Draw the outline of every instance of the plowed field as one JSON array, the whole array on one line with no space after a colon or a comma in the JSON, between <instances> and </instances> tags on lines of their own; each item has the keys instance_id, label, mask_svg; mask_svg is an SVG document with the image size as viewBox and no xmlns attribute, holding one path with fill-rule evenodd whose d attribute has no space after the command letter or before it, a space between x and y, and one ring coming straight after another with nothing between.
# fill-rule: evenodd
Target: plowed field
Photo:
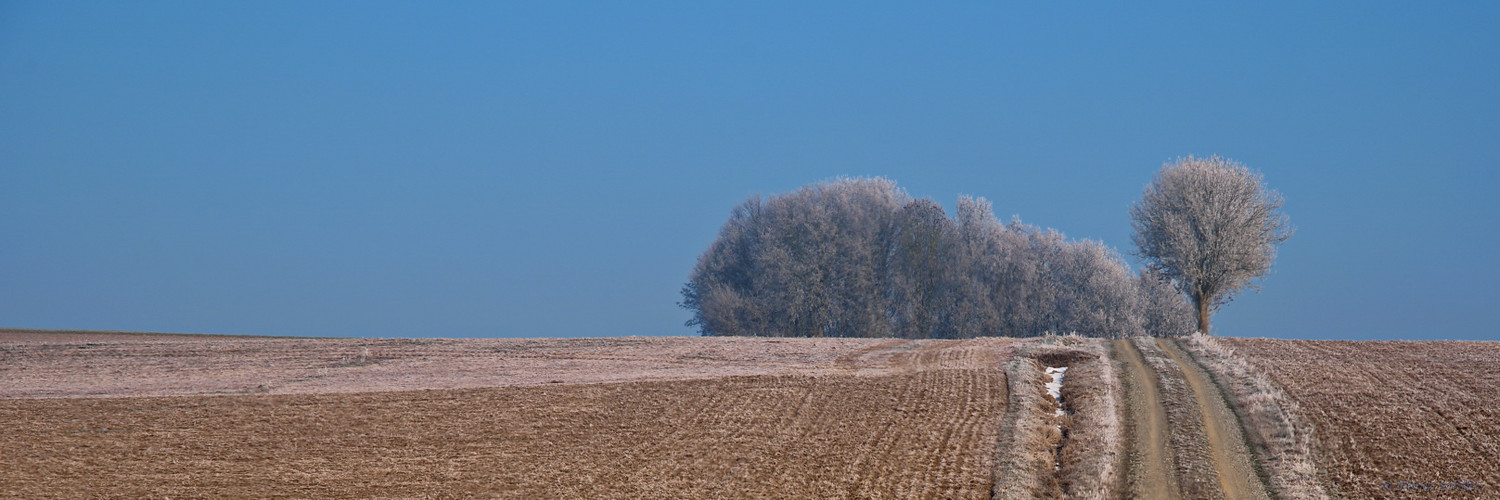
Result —
<instances>
[{"instance_id":1,"label":"plowed field","mask_svg":"<svg viewBox=\"0 0 1500 500\"><path fill-rule=\"evenodd\" d=\"M546 383L590 367L590 357L635 359L628 352L549 340L552 351L519 349L498 359L531 359L540 352L573 369L556 368L537 383L498 383L482 388L401 391L154 397L128 397L83 390L44 398L8 396L1 400L0 497L315 497L712 498L796 497L989 498L998 428L1007 400L1001 364L1013 350L1012 340L932 341L829 341L821 351L813 339L777 355L780 339L733 339L735 346L684 359L698 375L654 381L655 369L634 374L643 380L602 383ZM139 351L131 358L152 374L192 351L191 340L161 341L182 344L157 359ZM359 370L401 358L373 363L328 357L329 380L355 380L353 388L368 388L358 377L340 378L339 370ZM5 344L6 377L37 379L28 362L14 362L24 340ZM214 383L174 389L161 374L146 376L152 391L198 392ZM736 359L760 367L761 374L714 376L715 362L735 373ZM132 386L130 363L100 362L119 370L115 387ZM199 382L215 380L215 370L192 371ZM785 359L767 372L761 360ZM64 363L91 365L69 353ZM665 363L660 353L638 355ZM701 339L669 339L687 346ZM64 381L67 375L42 370Z\"/></svg>"},{"instance_id":2,"label":"plowed field","mask_svg":"<svg viewBox=\"0 0 1500 500\"><path fill-rule=\"evenodd\" d=\"M1300 405L1302 416L1315 424L1314 458L1331 492L1346 498L1493 498L1500 494L1500 387L1500 342L1366 342L1251 339L1223 339L1265 371Z\"/></svg>"}]
</instances>

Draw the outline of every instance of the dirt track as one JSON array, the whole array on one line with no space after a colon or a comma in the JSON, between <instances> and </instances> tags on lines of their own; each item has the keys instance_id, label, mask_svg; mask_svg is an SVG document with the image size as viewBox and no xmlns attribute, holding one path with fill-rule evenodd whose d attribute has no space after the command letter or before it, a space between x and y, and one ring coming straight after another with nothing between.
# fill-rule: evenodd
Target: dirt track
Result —
<instances>
[{"instance_id":1,"label":"dirt track","mask_svg":"<svg viewBox=\"0 0 1500 500\"><path fill-rule=\"evenodd\" d=\"M1250 499L1269 499L1266 489L1255 473L1249 451L1237 418L1206 371L1174 342L1158 339L1157 343L1182 369L1185 379L1192 390L1198 407L1203 412L1204 426L1211 449L1211 453L1220 483L1226 497L1231 500Z\"/></svg>"},{"instance_id":2,"label":"dirt track","mask_svg":"<svg viewBox=\"0 0 1500 500\"><path fill-rule=\"evenodd\" d=\"M1179 499L1176 477L1172 470L1172 453L1168 443L1167 419L1153 372L1130 340L1115 340L1113 344L1113 356L1122 362L1121 378L1125 386L1128 454L1125 469L1125 484L1122 490L1127 498Z\"/></svg>"},{"instance_id":3,"label":"dirt track","mask_svg":"<svg viewBox=\"0 0 1500 500\"><path fill-rule=\"evenodd\" d=\"M1155 346L1165 352L1169 370L1154 369L1138 348L1130 340L1118 340L1113 343L1113 353L1123 366L1121 378L1126 386L1126 418L1129 438L1124 491L1126 497L1163 499L1208 497L1235 499L1264 499L1269 497L1254 470L1237 420L1210 378L1193 359L1169 341L1157 340ZM1206 489L1189 491L1188 484L1201 482L1210 475L1216 480ZM1207 450L1184 449L1182 443L1206 443ZM1202 424L1183 417L1172 418L1173 411L1179 414L1196 415ZM1168 382L1175 390L1163 391L1161 385Z\"/></svg>"}]
</instances>

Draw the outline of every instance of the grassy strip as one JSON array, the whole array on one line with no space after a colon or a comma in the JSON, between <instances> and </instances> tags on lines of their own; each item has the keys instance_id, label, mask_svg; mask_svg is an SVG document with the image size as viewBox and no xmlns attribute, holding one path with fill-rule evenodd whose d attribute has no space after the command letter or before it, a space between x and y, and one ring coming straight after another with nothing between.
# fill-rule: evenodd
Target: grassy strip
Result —
<instances>
[{"instance_id":1,"label":"grassy strip","mask_svg":"<svg viewBox=\"0 0 1500 500\"><path fill-rule=\"evenodd\" d=\"M1023 346L1006 366L1009 390L1009 411L1002 427L1002 445L996 469L993 499L1042 498L1072 498L1095 499L1116 498L1119 481L1122 436L1120 398L1118 376L1100 340L1073 336L1047 338ZM1054 415L1055 404L1045 388L1045 366L1068 367L1062 389L1062 397L1069 413L1061 417Z\"/></svg>"},{"instance_id":2,"label":"grassy strip","mask_svg":"<svg viewBox=\"0 0 1500 500\"><path fill-rule=\"evenodd\" d=\"M1070 363L1062 389L1062 397L1071 413L1065 416L1063 426L1067 433L1061 452L1061 468L1060 472L1062 487L1068 498L1089 499L1110 499L1118 497L1123 446L1122 409L1123 404L1119 376L1106 351L1105 340L1077 338L1067 345L1084 353Z\"/></svg>"},{"instance_id":3,"label":"grassy strip","mask_svg":"<svg viewBox=\"0 0 1500 500\"><path fill-rule=\"evenodd\" d=\"M1233 408L1240 419L1250 445L1277 498L1328 499L1328 495L1317 478L1317 468L1312 458L1313 426L1298 417L1299 407L1282 390L1269 380L1264 371L1256 367L1228 346L1211 337L1195 334L1181 343L1213 376L1216 382L1231 400Z\"/></svg>"},{"instance_id":4,"label":"grassy strip","mask_svg":"<svg viewBox=\"0 0 1500 500\"><path fill-rule=\"evenodd\" d=\"M1002 423L999 453L995 466L992 499L999 500L1042 498L1061 498L1061 490L1054 469L1055 451L1061 437L1056 427L1052 401L1044 386L1044 367L1032 356L1037 344L1027 344L1019 349L1017 353L1004 367L1009 392L1007 414Z\"/></svg>"}]
</instances>

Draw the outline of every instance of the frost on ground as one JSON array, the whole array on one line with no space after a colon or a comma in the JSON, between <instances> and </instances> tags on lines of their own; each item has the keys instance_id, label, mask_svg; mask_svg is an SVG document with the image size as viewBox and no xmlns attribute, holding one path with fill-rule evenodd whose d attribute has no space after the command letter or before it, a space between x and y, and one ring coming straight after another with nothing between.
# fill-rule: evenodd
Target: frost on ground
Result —
<instances>
[{"instance_id":1,"label":"frost on ground","mask_svg":"<svg viewBox=\"0 0 1500 500\"><path fill-rule=\"evenodd\" d=\"M1314 426L1300 416L1301 408L1276 384L1271 381L1267 372L1259 368L1227 343L1205 335L1195 334L1180 344L1192 352L1206 370L1212 372L1228 398L1237 407L1243 421L1249 444L1260 459L1266 472L1269 486L1283 498L1314 499L1329 499L1318 477L1318 470L1312 456ZM1319 377L1310 384L1321 391L1329 382L1325 377Z\"/></svg>"},{"instance_id":2,"label":"frost on ground","mask_svg":"<svg viewBox=\"0 0 1500 500\"><path fill-rule=\"evenodd\" d=\"M327 339L0 330L0 398L162 396L247 394L305 394L621 382L777 374L889 374L892 361L934 341L841 338L647 337L553 339Z\"/></svg>"},{"instance_id":3,"label":"frost on ground","mask_svg":"<svg viewBox=\"0 0 1500 500\"><path fill-rule=\"evenodd\" d=\"M1268 382L1284 391L1285 410L1294 417L1291 437L1315 434L1311 442L1311 478L1323 481L1330 496L1353 498L1496 498L1500 479L1500 407L1500 342L1418 341L1328 341L1220 338L1217 342L1241 355L1255 373L1264 373ZM1403 484L1465 485L1481 483L1480 491L1407 491ZM1286 438L1288 444L1300 446L1304 441ZM1283 433L1285 428L1268 424L1267 428Z\"/></svg>"},{"instance_id":4,"label":"frost on ground","mask_svg":"<svg viewBox=\"0 0 1500 500\"><path fill-rule=\"evenodd\" d=\"M1063 424L1061 419L1065 414L1062 404L1061 388L1062 388L1064 375L1067 369L1066 367L1058 367L1046 366L1045 373L1051 380L1044 384L1048 393L1052 398L1055 404L1054 416L1059 417L1055 427L1059 435L1063 435ZM1061 456L1059 452L1058 458L1054 460L1054 471L1059 471L1061 468Z\"/></svg>"},{"instance_id":5,"label":"frost on ground","mask_svg":"<svg viewBox=\"0 0 1500 500\"><path fill-rule=\"evenodd\" d=\"M304 375L309 362L347 365L329 370L330 389L390 386L392 380L443 386L444 380L395 379L373 372L365 382L340 375L339 370L365 371L396 363L427 376L462 376L461 368L502 368L515 359L545 369L541 378L516 374L464 379L464 383L542 380L600 381L600 370L684 366L698 378L600 383L513 384L471 389L281 394L274 392L232 396L0 398L0 498L433 498L991 498L999 434L1009 397L1004 370L1019 340L1001 339L950 341L677 338L443 341L419 346L364 339L284 340L270 351L256 339L199 338L141 346L109 339L35 345L0 342L0 389L11 394L10 377L71 379L55 369L65 366L87 371L91 359L110 370L138 368L118 379L158 380L138 387L155 391L196 390L213 386L165 385L160 376L172 370L213 381L212 373L193 371L195 361L243 373L236 355L275 362L261 374L285 380L277 368ZM756 366L772 366L778 373L739 375ZM359 342L372 343L362 361ZM1045 398L1036 376L1035 398ZM657 376L657 370L645 369L636 376ZM219 354L215 349L252 351Z\"/></svg>"},{"instance_id":6,"label":"frost on ground","mask_svg":"<svg viewBox=\"0 0 1500 500\"><path fill-rule=\"evenodd\" d=\"M1015 358L1005 367L1011 389L1010 412L1004 423L993 499L1065 498L1116 498L1120 443L1119 414L1118 381L1103 344L1099 340L1073 336L1056 336L1030 340L1020 344ZM1060 415L1056 410L1065 401L1064 411Z\"/></svg>"}]
</instances>

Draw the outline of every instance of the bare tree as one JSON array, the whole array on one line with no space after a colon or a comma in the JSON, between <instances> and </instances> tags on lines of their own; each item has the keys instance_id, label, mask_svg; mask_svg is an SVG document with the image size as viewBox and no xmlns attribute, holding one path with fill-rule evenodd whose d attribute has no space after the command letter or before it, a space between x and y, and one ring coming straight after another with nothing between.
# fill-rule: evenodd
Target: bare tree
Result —
<instances>
[{"instance_id":1,"label":"bare tree","mask_svg":"<svg viewBox=\"0 0 1500 500\"><path fill-rule=\"evenodd\" d=\"M1197 313L1199 332L1210 333L1210 315L1246 287L1256 288L1252 281L1265 276L1272 266L1278 246L1291 236L1292 230L1285 215L1280 212L1283 202L1280 194L1264 186L1263 176L1239 163L1221 157L1197 158L1190 156L1164 166L1145 190L1143 199L1129 208L1137 253L1149 266L1174 282L1191 301Z\"/></svg>"}]
</instances>

